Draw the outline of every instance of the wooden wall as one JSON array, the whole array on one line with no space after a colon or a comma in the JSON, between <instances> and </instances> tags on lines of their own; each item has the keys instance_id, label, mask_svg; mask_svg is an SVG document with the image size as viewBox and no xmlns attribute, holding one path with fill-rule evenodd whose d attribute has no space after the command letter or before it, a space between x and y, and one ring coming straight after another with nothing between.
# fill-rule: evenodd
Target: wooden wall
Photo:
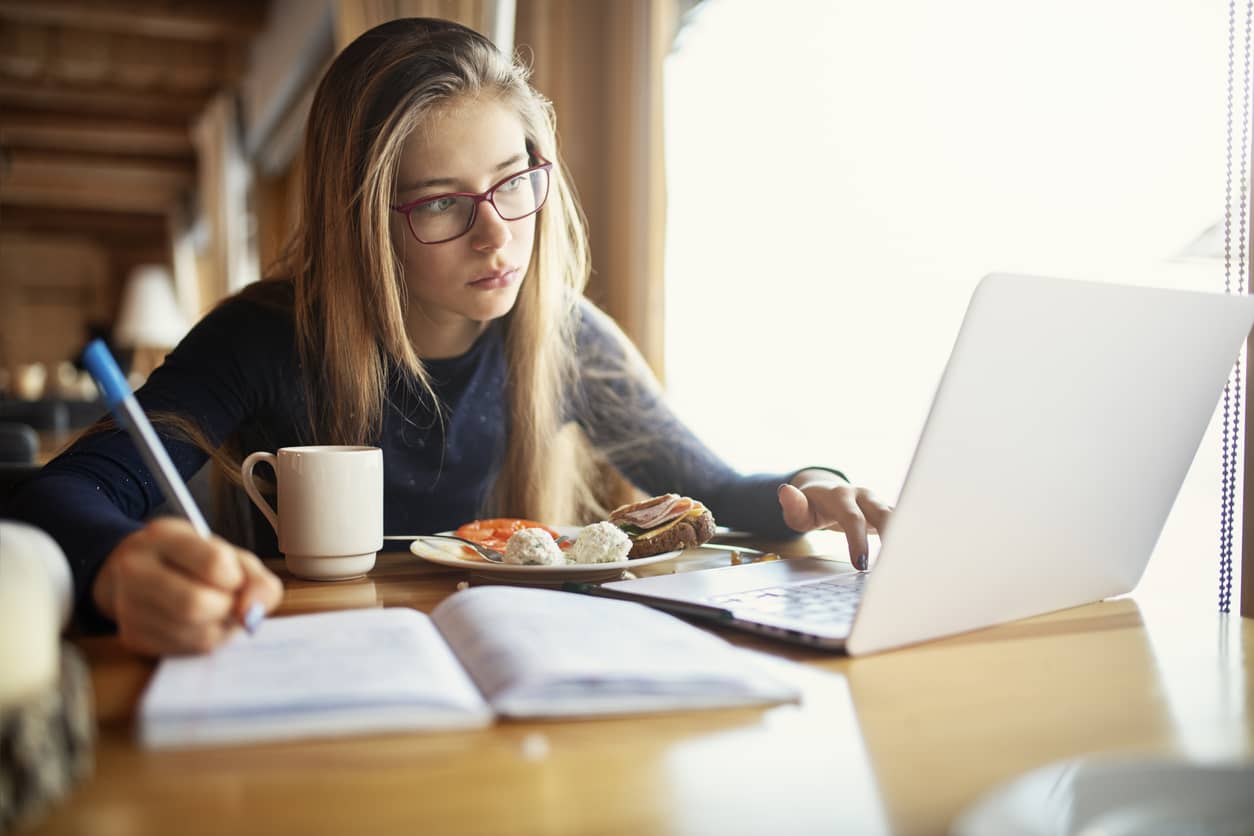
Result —
<instances>
[{"instance_id":1,"label":"wooden wall","mask_svg":"<svg viewBox=\"0 0 1254 836\"><path fill-rule=\"evenodd\" d=\"M43 362L50 373L58 362L72 357L84 344L89 322L111 319L117 295L111 272L109 253L101 246L89 240L47 235L0 234L0 363L13 374L20 365Z\"/></svg>"}]
</instances>

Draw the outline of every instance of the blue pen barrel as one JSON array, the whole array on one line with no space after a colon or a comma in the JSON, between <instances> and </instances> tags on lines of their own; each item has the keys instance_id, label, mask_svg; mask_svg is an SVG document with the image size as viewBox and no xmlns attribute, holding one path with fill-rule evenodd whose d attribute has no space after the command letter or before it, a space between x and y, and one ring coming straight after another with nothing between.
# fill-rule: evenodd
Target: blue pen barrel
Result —
<instances>
[{"instance_id":1,"label":"blue pen barrel","mask_svg":"<svg viewBox=\"0 0 1254 836\"><path fill-rule=\"evenodd\" d=\"M189 521L202 537L209 537L211 532L209 527L155 431L131 392L129 385L106 345L100 340L93 340L83 352L84 364L95 380L116 420L128 431L144 462L170 505Z\"/></svg>"},{"instance_id":2,"label":"blue pen barrel","mask_svg":"<svg viewBox=\"0 0 1254 836\"><path fill-rule=\"evenodd\" d=\"M83 363L96 382L105 400L106 404L111 410L131 393L125 377L103 340L96 339L90 342L83 353Z\"/></svg>"}]
</instances>

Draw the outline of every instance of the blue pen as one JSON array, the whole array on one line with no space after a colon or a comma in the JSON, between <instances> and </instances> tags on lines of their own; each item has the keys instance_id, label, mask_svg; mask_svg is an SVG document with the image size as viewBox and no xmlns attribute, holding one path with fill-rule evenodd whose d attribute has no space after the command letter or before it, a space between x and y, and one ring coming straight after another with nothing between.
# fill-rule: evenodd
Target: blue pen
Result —
<instances>
[{"instance_id":1,"label":"blue pen","mask_svg":"<svg viewBox=\"0 0 1254 836\"><path fill-rule=\"evenodd\" d=\"M83 354L84 364L96 382L108 407L116 419L129 433L148 469L159 484L166 499L180 514L186 518L201 537L208 539L212 532L151 424L136 400L126 380L112 355L102 340L96 339L88 345ZM264 606L257 600L249 608L241 623L251 633L256 631L264 616Z\"/></svg>"}]
</instances>

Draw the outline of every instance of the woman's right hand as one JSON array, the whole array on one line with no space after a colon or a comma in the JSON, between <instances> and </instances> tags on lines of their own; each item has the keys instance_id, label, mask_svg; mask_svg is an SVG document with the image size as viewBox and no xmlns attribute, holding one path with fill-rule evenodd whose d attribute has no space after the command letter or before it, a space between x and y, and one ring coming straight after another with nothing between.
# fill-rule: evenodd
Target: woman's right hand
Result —
<instances>
[{"instance_id":1,"label":"woman's right hand","mask_svg":"<svg viewBox=\"0 0 1254 836\"><path fill-rule=\"evenodd\" d=\"M121 642L132 651L152 655L199 653L214 649L232 633L254 602L260 602L268 613L276 607L284 594L281 582L250 552L236 547L215 535L204 540L185 519L166 518L154 520L121 541L107 557L92 587L93 598L98 608L117 623Z\"/></svg>"}]
</instances>

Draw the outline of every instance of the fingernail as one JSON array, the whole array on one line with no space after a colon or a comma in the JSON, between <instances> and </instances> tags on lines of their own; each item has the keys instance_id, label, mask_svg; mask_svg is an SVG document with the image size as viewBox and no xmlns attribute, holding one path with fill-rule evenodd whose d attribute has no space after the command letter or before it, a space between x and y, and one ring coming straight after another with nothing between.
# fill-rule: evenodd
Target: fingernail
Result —
<instances>
[{"instance_id":1,"label":"fingernail","mask_svg":"<svg viewBox=\"0 0 1254 836\"><path fill-rule=\"evenodd\" d=\"M248 608L242 620L242 625L249 634L254 634L261 624L265 616L265 608L261 601L254 601Z\"/></svg>"},{"instance_id":2,"label":"fingernail","mask_svg":"<svg viewBox=\"0 0 1254 836\"><path fill-rule=\"evenodd\" d=\"M868 556L864 553L855 558L853 562L855 568L859 571L866 571L869 564Z\"/></svg>"}]
</instances>

